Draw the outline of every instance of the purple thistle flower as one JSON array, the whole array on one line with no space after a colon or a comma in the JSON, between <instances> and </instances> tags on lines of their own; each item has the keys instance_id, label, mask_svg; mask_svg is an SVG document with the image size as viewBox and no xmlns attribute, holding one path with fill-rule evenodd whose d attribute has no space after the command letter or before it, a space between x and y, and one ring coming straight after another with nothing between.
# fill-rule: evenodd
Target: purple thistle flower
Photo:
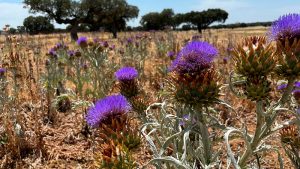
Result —
<instances>
[{"instance_id":1,"label":"purple thistle flower","mask_svg":"<svg viewBox=\"0 0 300 169\"><path fill-rule=\"evenodd\" d=\"M4 68L0 68L0 78L3 77L6 71L6 69Z\"/></svg>"},{"instance_id":2,"label":"purple thistle flower","mask_svg":"<svg viewBox=\"0 0 300 169\"><path fill-rule=\"evenodd\" d=\"M61 43L57 43L55 46L56 49L64 49L68 48L68 46L64 44Z\"/></svg>"},{"instance_id":3,"label":"purple thistle flower","mask_svg":"<svg viewBox=\"0 0 300 169\"><path fill-rule=\"evenodd\" d=\"M62 43L58 43L54 46L57 48L63 47L63 44Z\"/></svg>"},{"instance_id":4,"label":"purple thistle flower","mask_svg":"<svg viewBox=\"0 0 300 169\"><path fill-rule=\"evenodd\" d=\"M170 50L167 54L168 58L169 56L170 58L175 56L175 52L171 51Z\"/></svg>"},{"instance_id":5,"label":"purple thistle flower","mask_svg":"<svg viewBox=\"0 0 300 169\"><path fill-rule=\"evenodd\" d=\"M109 48L110 50L114 50L115 49L115 45L111 45Z\"/></svg>"},{"instance_id":6,"label":"purple thistle flower","mask_svg":"<svg viewBox=\"0 0 300 169\"><path fill-rule=\"evenodd\" d=\"M101 42L99 41L101 40L97 37L98 38L94 38L93 41L95 43Z\"/></svg>"},{"instance_id":7,"label":"purple thistle flower","mask_svg":"<svg viewBox=\"0 0 300 169\"><path fill-rule=\"evenodd\" d=\"M67 53L69 57L71 57L75 56L75 53L77 53L73 50L69 50Z\"/></svg>"},{"instance_id":8,"label":"purple thistle flower","mask_svg":"<svg viewBox=\"0 0 300 169\"><path fill-rule=\"evenodd\" d=\"M300 81L296 81L298 82L295 82L294 86L297 88L300 88Z\"/></svg>"},{"instance_id":9,"label":"purple thistle flower","mask_svg":"<svg viewBox=\"0 0 300 169\"><path fill-rule=\"evenodd\" d=\"M182 126L183 126L187 123L186 122L191 120L190 115L188 114L186 114L182 116L182 120L179 121L179 125ZM194 125L196 123L196 119L193 119L192 122Z\"/></svg>"},{"instance_id":10,"label":"purple thistle flower","mask_svg":"<svg viewBox=\"0 0 300 169\"><path fill-rule=\"evenodd\" d=\"M120 69L116 72L115 71L115 76L117 80L122 81L127 81L134 80L138 75L138 73L136 69L132 67L124 67Z\"/></svg>"},{"instance_id":11,"label":"purple thistle flower","mask_svg":"<svg viewBox=\"0 0 300 169\"><path fill-rule=\"evenodd\" d=\"M57 54L55 48L51 48L48 53L49 55L54 57L55 59L57 56Z\"/></svg>"},{"instance_id":12,"label":"purple thistle flower","mask_svg":"<svg viewBox=\"0 0 300 169\"><path fill-rule=\"evenodd\" d=\"M277 85L277 90L284 90L287 86L287 84L282 84L278 86Z\"/></svg>"},{"instance_id":13,"label":"purple thistle flower","mask_svg":"<svg viewBox=\"0 0 300 169\"><path fill-rule=\"evenodd\" d=\"M86 117L87 124L92 127L97 127L102 123L109 118L114 118L127 113L131 111L131 107L129 103L123 95L117 94L119 95L114 95L108 96L102 99L97 101L94 106L91 106L88 111L88 113Z\"/></svg>"},{"instance_id":14,"label":"purple thistle flower","mask_svg":"<svg viewBox=\"0 0 300 169\"><path fill-rule=\"evenodd\" d=\"M196 41L195 41L188 43L179 53L176 58L172 63L171 68L170 66L170 71L175 71L181 74L192 73L196 73L210 67L212 65L211 64L218 54L218 52L216 48L210 44L206 42Z\"/></svg>"},{"instance_id":15,"label":"purple thistle flower","mask_svg":"<svg viewBox=\"0 0 300 169\"><path fill-rule=\"evenodd\" d=\"M282 16L272 24L270 31L270 39L273 40L285 40L286 38L290 39L299 38L300 36L300 14L288 14Z\"/></svg>"},{"instance_id":16,"label":"purple thistle flower","mask_svg":"<svg viewBox=\"0 0 300 169\"><path fill-rule=\"evenodd\" d=\"M127 44L132 44L133 43L133 39L132 38L128 38L127 40Z\"/></svg>"},{"instance_id":17,"label":"purple thistle flower","mask_svg":"<svg viewBox=\"0 0 300 169\"><path fill-rule=\"evenodd\" d=\"M109 43L106 41L105 41L101 43L102 46L106 48L109 47Z\"/></svg>"},{"instance_id":18,"label":"purple thistle flower","mask_svg":"<svg viewBox=\"0 0 300 169\"><path fill-rule=\"evenodd\" d=\"M80 46L85 47L87 46L87 41L88 41L87 37L81 37L77 40L77 44Z\"/></svg>"}]
</instances>

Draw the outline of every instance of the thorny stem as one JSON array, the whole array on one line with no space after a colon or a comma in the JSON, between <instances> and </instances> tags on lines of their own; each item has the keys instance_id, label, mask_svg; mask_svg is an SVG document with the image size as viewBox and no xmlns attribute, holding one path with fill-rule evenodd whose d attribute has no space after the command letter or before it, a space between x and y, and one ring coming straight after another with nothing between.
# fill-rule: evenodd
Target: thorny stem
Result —
<instances>
[{"instance_id":1,"label":"thorny stem","mask_svg":"<svg viewBox=\"0 0 300 169\"><path fill-rule=\"evenodd\" d=\"M211 146L209 138L209 134L208 127L205 125L207 124L203 116L202 112L198 112L199 114L199 122L201 123L199 123L201 134L202 141L203 145L205 161L205 164L208 166L211 162L211 157L212 159L211 155L212 153Z\"/></svg>"},{"instance_id":2,"label":"thorny stem","mask_svg":"<svg viewBox=\"0 0 300 169\"><path fill-rule=\"evenodd\" d=\"M278 103L280 107L285 104L289 97L294 87L295 78L291 78L288 80L288 84L286 89ZM276 119L278 115L279 114L275 111L274 110L273 114L269 115L271 116L269 121L268 121L264 124L263 129L261 133L261 139L262 139L268 136L270 132L270 129L272 125Z\"/></svg>"},{"instance_id":3,"label":"thorny stem","mask_svg":"<svg viewBox=\"0 0 300 169\"><path fill-rule=\"evenodd\" d=\"M266 120L264 116L263 103L262 101L258 101L256 105L257 122L256 127L255 133L250 143L251 147L246 149L246 150L242 156L238 163L241 168L246 168L246 163L248 159L253 153L257 148L261 141L272 133L273 132L270 132L271 127L275 120L278 115L275 110L272 114L268 115L271 116ZM287 89L286 89L278 103L279 105L280 106L285 104L289 97L292 91L294 86L295 78L290 78L288 81Z\"/></svg>"},{"instance_id":4,"label":"thorny stem","mask_svg":"<svg viewBox=\"0 0 300 169\"><path fill-rule=\"evenodd\" d=\"M257 117L256 128L254 136L251 141L250 143L250 147L248 147L242 156L239 162L239 165L243 168L247 167L246 166L247 159L253 154L253 152L257 147L260 141L260 139L259 137L261 132L261 128L265 120L264 121L263 112L263 103L262 101L258 101L256 105L256 113Z\"/></svg>"}]
</instances>

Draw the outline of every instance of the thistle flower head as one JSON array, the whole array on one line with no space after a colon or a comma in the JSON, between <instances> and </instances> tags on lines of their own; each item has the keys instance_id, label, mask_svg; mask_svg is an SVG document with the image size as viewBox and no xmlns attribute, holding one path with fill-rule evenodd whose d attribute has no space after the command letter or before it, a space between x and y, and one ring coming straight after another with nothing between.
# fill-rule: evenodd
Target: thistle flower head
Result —
<instances>
[{"instance_id":1,"label":"thistle flower head","mask_svg":"<svg viewBox=\"0 0 300 169\"><path fill-rule=\"evenodd\" d=\"M300 88L300 81L296 81L298 82L295 82L294 86L297 88Z\"/></svg>"},{"instance_id":2,"label":"thistle flower head","mask_svg":"<svg viewBox=\"0 0 300 169\"><path fill-rule=\"evenodd\" d=\"M6 71L6 69L4 68L0 68L0 78L3 77Z\"/></svg>"},{"instance_id":3,"label":"thistle flower head","mask_svg":"<svg viewBox=\"0 0 300 169\"><path fill-rule=\"evenodd\" d=\"M56 57L54 56L58 56L57 55L55 48L51 48L48 53L48 55Z\"/></svg>"},{"instance_id":4,"label":"thistle flower head","mask_svg":"<svg viewBox=\"0 0 300 169\"><path fill-rule=\"evenodd\" d=\"M294 89L296 90L292 90L294 91L292 92L295 99L300 101L300 89Z\"/></svg>"},{"instance_id":5,"label":"thistle flower head","mask_svg":"<svg viewBox=\"0 0 300 169\"><path fill-rule=\"evenodd\" d=\"M216 57L218 53L217 49L210 44L206 42L197 41L193 41L188 44L181 50L177 56L177 57L172 63L171 68L170 66L170 71L174 71L180 74L191 74L198 73L205 69L210 68L211 64Z\"/></svg>"},{"instance_id":6,"label":"thistle flower head","mask_svg":"<svg viewBox=\"0 0 300 169\"><path fill-rule=\"evenodd\" d=\"M88 113L86 117L86 120L89 126L94 127L96 127L103 123L108 119L111 118L115 118L121 115L128 113L131 109L131 107L129 103L124 96L123 96L119 94L118 95L114 95L108 96L96 102L95 105L89 108Z\"/></svg>"},{"instance_id":7,"label":"thistle flower head","mask_svg":"<svg viewBox=\"0 0 300 169\"><path fill-rule=\"evenodd\" d=\"M278 86L277 85L277 90L284 90L287 86L287 84L282 84Z\"/></svg>"},{"instance_id":8,"label":"thistle flower head","mask_svg":"<svg viewBox=\"0 0 300 169\"><path fill-rule=\"evenodd\" d=\"M55 46L56 49L64 49L68 48L68 46L62 43L57 43Z\"/></svg>"},{"instance_id":9,"label":"thistle flower head","mask_svg":"<svg viewBox=\"0 0 300 169\"><path fill-rule=\"evenodd\" d=\"M136 77L137 79L138 74L137 70L135 68L131 67L124 67L120 69L115 73L115 75L116 79L120 81L130 81L135 79Z\"/></svg>"},{"instance_id":10,"label":"thistle flower head","mask_svg":"<svg viewBox=\"0 0 300 169\"><path fill-rule=\"evenodd\" d=\"M77 44L82 47L87 47L88 45L88 41L87 37L81 37L77 40Z\"/></svg>"},{"instance_id":11,"label":"thistle flower head","mask_svg":"<svg viewBox=\"0 0 300 169\"><path fill-rule=\"evenodd\" d=\"M106 48L110 46L109 45L108 41L105 41L101 43L102 46Z\"/></svg>"},{"instance_id":12,"label":"thistle flower head","mask_svg":"<svg viewBox=\"0 0 300 169\"><path fill-rule=\"evenodd\" d=\"M272 40L276 40L283 41L287 38L287 39L292 40L296 38L300 38L300 14L288 14L282 16L272 24L270 31L270 37Z\"/></svg>"},{"instance_id":13,"label":"thistle flower head","mask_svg":"<svg viewBox=\"0 0 300 169\"><path fill-rule=\"evenodd\" d=\"M114 50L115 49L115 45L113 45L109 46L109 48L110 50Z\"/></svg>"},{"instance_id":14,"label":"thistle flower head","mask_svg":"<svg viewBox=\"0 0 300 169\"><path fill-rule=\"evenodd\" d=\"M67 51L68 56L71 58L74 56L75 56L75 51L74 50L71 50Z\"/></svg>"}]
</instances>

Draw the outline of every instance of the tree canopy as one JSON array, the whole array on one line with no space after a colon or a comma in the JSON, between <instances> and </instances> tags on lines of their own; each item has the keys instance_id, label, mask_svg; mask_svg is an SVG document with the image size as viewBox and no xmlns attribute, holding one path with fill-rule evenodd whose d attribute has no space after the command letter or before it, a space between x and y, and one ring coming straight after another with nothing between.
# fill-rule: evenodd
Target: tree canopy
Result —
<instances>
[{"instance_id":1,"label":"tree canopy","mask_svg":"<svg viewBox=\"0 0 300 169\"><path fill-rule=\"evenodd\" d=\"M138 16L139 10L136 6L129 5L125 0L67 0L24 0L24 2L29 8L31 13L35 13L40 12L44 13L51 19L55 20L59 24L67 24L71 25L71 36L74 40L78 39L77 32L79 24L85 24L89 25L92 30L96 30L103 27L112 32L115 38L117 35L117 31L125 29L127 21Z\"/></svg>"},{"instance_id":2,"label":"tree canopy","mask_svg":"<svg viewBox=\"0 0 300 169\"><path fill-rule=\"evenodd\" d=\"M27 32L32 35L34 34L43 33L52 33L50 32L54 31L54 25L52 24L51 23L48 17L41 16L33 17L35 16L30 16L26 18L25 18L23 22L24 27L26 32Z\"/></svg>"},{"instance_id":3,"label":"tree canopy","mask_svg":"<svg viewBox=\"0 0 300 169\"><path fill-rule=\"evenodd\" d=\"M171 9L164 9L163 11L159 13L157 12L151 12L147 14L142 17L140 22L143 27L147 30L158 30L163 29L167 26L173 26L174 24L174 15L175 15L173 10Z\"/></svg>"},{"instance_id":4,"label":"tree canopy","mask_svg":"<svg viewBox=\"0 0 300 169\"><path fill-rule=\"evenodd\" d=\"M228 17L228 13L225 11L221 9L210 9L202 11L190 11L192 12L174 14L174 11L171 9L164 9L161 13L153 12L151 12L143 16L140 23L146 30L152 30L150 29L158 30L163 29L167 26L171 26L174 28L178 27L179 25L184 24L187 26L190 24L192 26L196 26L198 29L200 33L202 31L201 30L206 28L210 25L215 22L225 22Z\"/></svg>"}]
</instances>

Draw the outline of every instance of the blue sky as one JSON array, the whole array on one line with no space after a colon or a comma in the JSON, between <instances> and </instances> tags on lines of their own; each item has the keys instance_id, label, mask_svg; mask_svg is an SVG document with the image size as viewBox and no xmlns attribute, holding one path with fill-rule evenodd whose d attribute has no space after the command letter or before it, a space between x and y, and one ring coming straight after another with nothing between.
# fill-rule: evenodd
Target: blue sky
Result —
<instances>
[{"instance_id":1,"label":"blue sky","mask_svg":"<svg viewBox=\"0 0 300 169\"><path fill-rule=\"evenodd\" d=\"M154 11L160 11L165 8L173 8L176 13L180 13L187 12L192 10L196 10L201 11L210 8L220 8L225 10L229 13L229 17L226 22L227 23L245 22L268 21L272 21L277 19L281 15L288 13L300 13L300 0L127 0L129 4L135 5L139 7L140 11L140 16L146 13ZM23 21L29 14L27 9L23 8L22 0L0 0L0 27L4 26L5 24L9 24L14 27L22 25ZM129 25L134 26L138 25L140 17L134 20L130 21ZM58 27L65 27L63 26L55 25Z\"/></svg>"}]
</instances>

